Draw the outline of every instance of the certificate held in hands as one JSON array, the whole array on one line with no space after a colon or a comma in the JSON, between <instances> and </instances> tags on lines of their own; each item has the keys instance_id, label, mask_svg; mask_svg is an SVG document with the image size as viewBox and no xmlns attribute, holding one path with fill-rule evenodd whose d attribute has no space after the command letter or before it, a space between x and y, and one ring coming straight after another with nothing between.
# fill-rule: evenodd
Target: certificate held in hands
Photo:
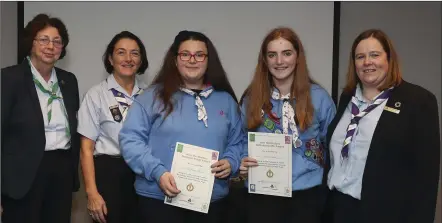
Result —
<instances>
[{"instance_id":1,"label":"certificate held in hands","mask_svg":"<svg viewBox=\"0 0 442 223\"><path fill-rule=\"evenodd\" d=\"M248 156L257 160L258 166L249 168L248 177L248 181L249 193L288 197L292 197L292 139L291 135L256 132L248 132Z\"/></svg>"},{"instance_id":2,"label":"certificate held in hands","mask_svg":"<svg viewBox=\"0 0 442 223\"><path fill-rule=\"evenodd\" d=\"M211 173L211 165L218 161L219 153L218 151L208 149L183 143L177 142L174 154L174 156L171 168L171 173L175 180L177 188L181 191L177 196L172 198L167 196L166 195L164 203L175 206L203 213L208 213L215 177L215 173Z\"/></svg>"}]
</instances>

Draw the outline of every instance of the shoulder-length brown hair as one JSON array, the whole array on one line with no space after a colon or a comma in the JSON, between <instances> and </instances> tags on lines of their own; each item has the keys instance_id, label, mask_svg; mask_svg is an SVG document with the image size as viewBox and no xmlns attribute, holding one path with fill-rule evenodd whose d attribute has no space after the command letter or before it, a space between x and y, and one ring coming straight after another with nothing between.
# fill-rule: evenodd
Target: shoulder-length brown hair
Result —
<instances>
[{"instance_id":1,"label":"shoulder-length brown hair","mask_svg":"<svg viewBox=\"0 0 442 223\"><path fill-rule=\"evenodd\" d=\"M23 37L23 46L20 53L22 57L29 56L31 52L33 46L33 42L36 37L37 33L44 29L48 27L53 27L57 29L62 40L63 45L61 54L60 55L59 60L63 59L66 54L66 48L69 43L69 36L68 31L64 23L60 19L55 17L51 17L46 14L38 14L30 21L29 21L24 30Z\"/></svg>"},{"instance_id":2,"label":"shoulder-length brown hair","mask_svg":"<svg viewBox=\"0 0 442 223\"><path fill-rule=\"evenodd\" d=\"M157 85L156 96L161 101L163 106L162 111L166 111L166 118L174 109L174 104L172 96L177 91L184 85L182 78L176 65L176 61L180 45L185 41L190 40L200 41L205 43L208 51L207 59L208 61L207 69L204 75L204 84L210 84L216 91L224 91L230 94L237 103L236 96L227 77L226 73L222 65L215 47L211 40L205 35L199 32L183 30L179 32L166 54L161 68L151 85Z\"/></svg>"},{"instance_id":3,"label":"shoulder-length brown hair","mask_svg":"<svg viewBox=\"0 0 442 223\"><path fill-rule=\"evenodd\" d=\"M296 105L295 110L297 122L300 129L304 130L312 124L314 109L311 101L310 88L313 82L309 75L306 60L304 48L297 34L292 29L285 27L278 27L269 32L263 40L258 58L258 62L255 71L253 79L251 83L243 94L243 99L246 95L248 99L247 106L247 125L248 129L254 129L262 124L261 109L266 113L270 114L272 107L270 99L271 92L273 85L272 77L269 71L266 59L268 43L276 39L282 38L290 42L293 46L297 55L296 67L294 71L294 76L290 94L291 100L296 97Z\"/></svg>"},{"instance_id":4,"label":"shoulder-length brown hair","mask_svg":"<svg viewBox=\"0 0 442 223\"><path fill-rule=\"evenodd\" d=\"M371 37L376 39L379 41L387 55L387 59L389 64L385 82L380 86L378 88L379 92L394 86L398 86L402 80L402 75L398 58L396 51L394 47L390 38L382 31L378 29L370 29L363 32L357 36L353 43L350 54L347 75L347 83L344 89L344 93L352 94L358 84L361 82L356 72L355 61L355 52L358 45L361 41L367 39Z\"/></svg>"}]
</instances>

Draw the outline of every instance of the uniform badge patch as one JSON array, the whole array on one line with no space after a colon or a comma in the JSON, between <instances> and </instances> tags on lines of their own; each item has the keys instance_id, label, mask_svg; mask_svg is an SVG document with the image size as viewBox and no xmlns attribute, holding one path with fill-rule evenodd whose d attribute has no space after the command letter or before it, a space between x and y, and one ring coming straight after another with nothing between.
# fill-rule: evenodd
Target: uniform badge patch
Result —
<instances>
[{"instance_id":1,"label":"uniform badge patch","mask_svg":"<svg viewBox=\"0 0 442 223\"><path fill-rule=\"evenodd\" d=\"M119 122L121 122L122 118L122 115L118 105L113 105L115 106L110 106L109 109L111 113L114 120L114 121Z\"/></svg>"},{"instance_id":2,"label":"uniform badge patch","mask_svg":"<svg viewBox=\"0 0 442 223\"><path fill-rule=\"evenodd\" d=\"M275 127L275 123L268 118L266 118L264 122L264 126L271 131L273 131Z\"/></svg>"},{"instance_id":3,"label":"uniform badge patch","mask_svg":"<svg viewBox=\"0 0 442 223\"><path fill-rule=\"evenodd\" d=\"M322 143L313 138L304 143L306 144L306 149L304 153L305 157L312 160L319 165L323 167L325 163L324 154L324 149Z\"/></svg>"}]
</instances>

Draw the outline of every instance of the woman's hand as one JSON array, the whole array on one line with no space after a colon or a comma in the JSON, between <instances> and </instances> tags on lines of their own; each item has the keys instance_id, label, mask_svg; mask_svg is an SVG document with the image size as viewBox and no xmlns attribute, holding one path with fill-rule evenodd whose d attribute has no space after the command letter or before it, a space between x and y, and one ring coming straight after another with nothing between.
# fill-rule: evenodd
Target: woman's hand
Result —
<instances>
[{"instance_id":1,"label":"woman's hand","mask_svg":"<svg viewBox=\"0 0 442 223\"><path fill-rule=\"evenodd\" d=\"M221 179L225 178L229 176L231 172L231 167L230 162L226 159L222 159L211 165L212 171L212 173L216 173L215 176L216 177Z\"/></svg>"},{"instance_id":2,"label":"woman's hand","mask_svg":"<svg viewBox=\"0 0 442 223\"><path fill-rule=\"evenodd\" d=\"M97 192L92 192L94 193L88 194L88 203L87 207L89 211L90 216L92 217L94 221L101 223L106 223L106 218L104 217L108 214L106 204L104 200L101 195Z\"/></svg>"},{"instance_id":3,"label":"woman's hand","mask_svg":"<svg viewBox=\"0 0 442 223\"><path fill-rule=\"evenodd\" d=\"M240 175L247 175L249 167L258 166L257 160L253 158L249 157L246 157L241 160L240 171Z\"/></svg>"},{"instance_id":4,"label":"woman's hand","mask_svg":"<svg viewBox=\"0 0 442 223\"><path fill-rule=\"evenodd\" d=\"M176 183L173 176L170 172L165 172L160 178L160 187L166 195L170 197L174 197L178 195L181 191L177 189Z\"/></svg>"}]
</instances>

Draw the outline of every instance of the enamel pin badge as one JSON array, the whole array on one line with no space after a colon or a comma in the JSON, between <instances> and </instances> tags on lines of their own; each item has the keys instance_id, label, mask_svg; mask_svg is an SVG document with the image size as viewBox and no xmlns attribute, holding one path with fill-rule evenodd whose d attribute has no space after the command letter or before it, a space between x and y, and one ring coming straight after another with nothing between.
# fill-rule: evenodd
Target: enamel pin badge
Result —
<instances>
[{"instance_id":1,"label":"enamel pin badge","mask_svg":"<svg viewBox=\"0 0 442 223\"><path fill-rule=\"evenodd\" d=\"M400 112L400 111L401 110L397 109L401 107L401 102L395 102L394 107L396 108L394 108L387 106L384 107L384 110L397 114L401 113Z\"/></svg>"}]
</instances>

